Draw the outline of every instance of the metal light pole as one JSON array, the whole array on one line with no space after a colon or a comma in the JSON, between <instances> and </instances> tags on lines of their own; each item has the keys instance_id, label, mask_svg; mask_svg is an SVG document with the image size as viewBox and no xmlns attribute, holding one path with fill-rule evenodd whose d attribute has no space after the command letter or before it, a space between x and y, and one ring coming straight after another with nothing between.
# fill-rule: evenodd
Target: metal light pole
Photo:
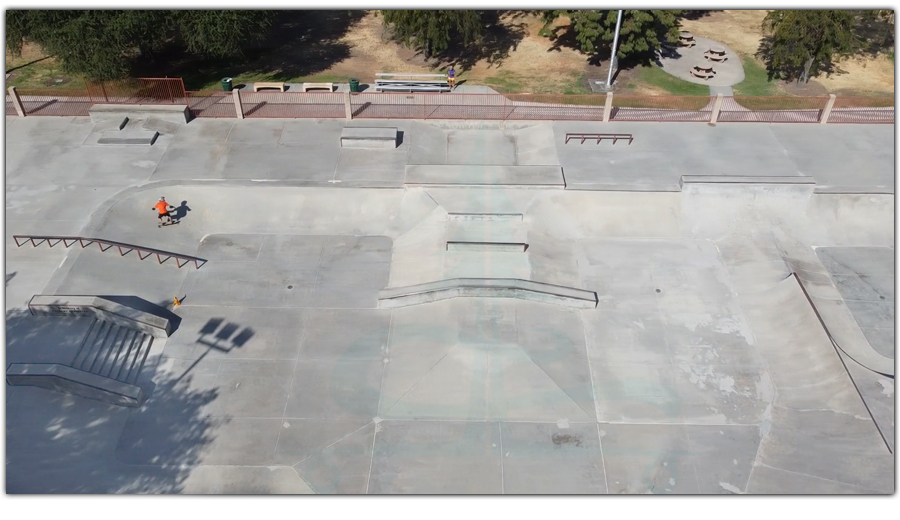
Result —
<instances>
[{"instance_id":1,"label":"metal light pole","mask_svg":"<svg viewBox=\"0 0 900 520\"><path fill-rule=\"evenodd\" d=\"M621 23L623 14L623 10L619 10L615 32L613 45L607 81L607 88L611 88L612 82L613 71L617 61L616 55Z\"/></svg>"}]
</instances>

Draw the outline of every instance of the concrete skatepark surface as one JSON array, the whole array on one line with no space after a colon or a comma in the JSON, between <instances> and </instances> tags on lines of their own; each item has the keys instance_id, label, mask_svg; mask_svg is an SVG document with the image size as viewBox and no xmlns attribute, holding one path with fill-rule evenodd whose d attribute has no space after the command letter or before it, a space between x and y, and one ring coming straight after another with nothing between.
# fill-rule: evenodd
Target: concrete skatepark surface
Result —
<instances>
[{"instance_id":1,"label":"concrete skatepark surface","mask_svg":"<svg viewBox=\"0 0 900 520\"><path fill-rule=\"evenodd\" d=\"M96 135L110 129L87 118L7 118L6 132L6 363L66 362L86 333L85 319L34 317L23 307L33 295L122 294L165 305L178 295L180 325L147 363L138 381L148 398L132 410L33 387L6 387L7 493L616 494L620 493L893 494L894 391L892 365L894 223L893 128L885 125L635 124L354 121L349 125L396 127L404 135L396 150L340 149L341 120L198 120L164 131L151 147L96 145ZM378 291L453 278L518 278L597 292L597 308L579 309L515 299L459 298L392 309L378 309ZM199 270L91 249L14 246L12 234L91 235L205 258ZM510 185L407 187L407 166L505 166ZM529 248L516 252L446 250L448 238L522 236ZM817 184L691 184L682 189L681 175L812 177ZM556 166L565 177L565 189L514 185L516 166ZM565 131L633 132L632 146L563 143ZM177 207L181 225L159 229L150 208L161 195Z\"/></svg>"}]
</instances>

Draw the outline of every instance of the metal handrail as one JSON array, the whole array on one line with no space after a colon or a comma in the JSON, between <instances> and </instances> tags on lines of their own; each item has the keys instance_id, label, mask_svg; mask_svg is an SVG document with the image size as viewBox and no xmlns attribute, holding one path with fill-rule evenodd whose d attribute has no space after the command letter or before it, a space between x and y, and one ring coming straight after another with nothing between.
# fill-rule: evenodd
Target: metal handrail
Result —
<instances>
[{"instance_id":1,"label":"metal handrail","mask_svg":"<svg viewBox=\"0 0 900 520\"><path fill-rule=\"evenodd\" d=\"M144 260L150 256L155 254L160 265L170 258L174 258L178 267L182 267L190 262L194 262L195 268L199 269L201 265L208 261L201 258L164 251L152 248L142 247L104 239L72 236L44 236L22 235L12 235L18 248L29 242L36 248L40 243L45 242L52 248L62 242L65 247L70 247L77 242L83 249L95 242L103 253L113 247L117 247L121 257L131 251L136 251L140 260Z\"/></svg>"},{"instance_id":2,"label":"metal handrail","mask_svg":"<svg viewBox=\"0 0 900 520\"><path fill-rule=\"evenodd\" d=\"M583 145L586 139L596 139L598 145L602 139L612 139L614 144L620 139L627 139L630 145L633 141L633 134L615 133L566 133L565 138L565 143L568 143L570 139L580 139Z\"/></svg>"}]
</instances>

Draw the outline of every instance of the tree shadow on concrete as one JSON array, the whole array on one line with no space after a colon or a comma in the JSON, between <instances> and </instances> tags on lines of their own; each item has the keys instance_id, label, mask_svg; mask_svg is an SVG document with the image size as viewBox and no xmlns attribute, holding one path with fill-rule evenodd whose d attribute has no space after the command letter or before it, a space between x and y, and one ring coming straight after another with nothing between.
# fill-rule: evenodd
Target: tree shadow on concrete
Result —
<instances>
[{"instance_id":1,"label":"tree shadow on concrete","mask_svg":"<svg viewBox=\"0 0 900 520\"><path fill-rule=\"evenodd\" d=\"M183 491L185 482L224 420L206 416L202 410L219 396L217 389L197 390L191 388L190 379L178 381L166 374L155 374L152 369L137 382L150 397L141 408L128 408L34 387L22 386L6 386L6 491L13 494L64 493L177 493ZM84 318L33 317L25 308L6 311L7 333L7 362L27 362L37 357L44 362L66 362L69 354L73 355L85 333ZM165 446L165 460L144 459L136 466L137 455L155 446ZM177 411L177 418L169 420L160 410ZM146 407L152 400L153 408Z\"/></svg>"},{"instance_id":2,"label":"tree shadow on concrete","mask_svg":"<svg viewBox=\"0 0 900 520\"><path fill-rule=\"evenodd\" d=\"M279 12L267 36L262 42L248 45L242 50L243 56L223 58L191 55L182 45L172 45L156 54L153 60L136 63L132 75L139 77L182 77L187 90L194 90L224 77L233 77L242 74L269 75L273 81L285 81L295 78L319 74L351 56L350 46L339 40L367 14L362 10L320 10L316 11L286 10Z\"/></svg>"}]
</instances>

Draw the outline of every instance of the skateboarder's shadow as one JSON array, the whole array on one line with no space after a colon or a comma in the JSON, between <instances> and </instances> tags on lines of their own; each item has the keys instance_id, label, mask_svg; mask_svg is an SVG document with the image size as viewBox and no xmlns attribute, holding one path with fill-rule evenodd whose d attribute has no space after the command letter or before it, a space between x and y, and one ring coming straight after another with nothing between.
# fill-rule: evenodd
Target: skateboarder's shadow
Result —
<instances>
[{"instance_id":1,"label":"skateboarder's shadow","mask_svg":"<svg viewBox=\"0 0 900 520\"><path fill-rule=\"evenodd\" d=\"M192 211L187 204L187 201L182 201L180 206L176 207L171 213L173 221L179 221L187 215L187 212Z\"/></svg>"}]
</instances>

